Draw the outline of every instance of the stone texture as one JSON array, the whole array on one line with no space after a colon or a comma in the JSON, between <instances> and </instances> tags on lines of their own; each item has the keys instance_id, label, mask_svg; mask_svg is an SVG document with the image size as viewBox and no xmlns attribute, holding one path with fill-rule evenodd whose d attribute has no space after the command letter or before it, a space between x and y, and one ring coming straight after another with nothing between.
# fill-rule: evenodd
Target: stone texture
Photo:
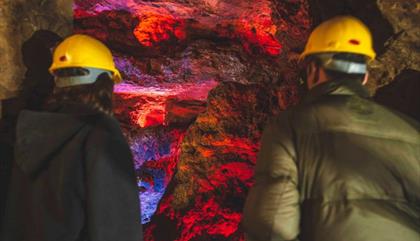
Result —
<instances>
[{"instance_id":1,"label":"stone texture","mask_svg":"<svg viewBox=\"0 0 420 241\"><path fill-rule=\"evenodd\" d=\"M206 102L202 101L192 100L180 100L177 98L169 98L166 103L166 108L165 112L167 113L165 120L165 125L170 126L188 126L193 123L198 115L202 113L206 110Z\"/></svg>"},{"instance_id":2,"label":"stone texture","mask_svg":"<svg viewBox=\"0 0 420 241\"><path fill-rule=\"evenodd\" d=\"M137 45L129 44L136 49L142 50L139 55L154 52L150 50L172 51L188 43L191 39L202 38L235 40L241 43L250 52L258 52L276 56L282 52L283 46L281 37L296 40L301 32L305 32L309 25L304 21L308 20L307 11L301 11L305 8L306 0L292 1L285 6L279 4L279 8L291 8L289 12L279 11L273 7L273 2L267 0L259 1L193 0L187 1L183 0L167 1L137 1L133 0L125 1L110 0L104 1L76 1L76 15L83 26L95 25L98 29L103 40L114 41L114 45L120 45L123 39L107 33L116 33L116 31L105 31L108 27L104 26L102 19L122 14L129 19L133 17L138 21L129 21L111 20L111 28L120 32L129 30L133 31L128 39L132 40L134 36L138 41ZM89 31L93 28L83 28L82 30ZM170 43L175 44L168 48ZM120 23L115 25L112 23Z\"/></svg>"},{"instance_id":3,"label":"stone texture","mask_svg":"<svg viewBox=\"0 0 420 241\"><path fill-rule=\"evenodd\" d=\"M122 70L124 82L116 87L115 112L132 148L139 180L139 190L142 201L146 240L169 241L243 240L242 230L238 229L244 199L251 184L260 135L265 123L270 116L297 103L299 99L299 65L297 57L303 47L312 25L335 15L340 14L352 14L362 19L373 31L378 58L371 65L371 81L368 86L378 101L419 119L419 41L420 4L415 0L398 1L386 0L292 0L288 1L272 0L167 0L153 1L131 0L76 0L74 7L76 32L89 34L103 40L113 50L118 67ZM71 26L71 0L48 1L44 0L2 0L0 11L0 52L2 56L0 63L0 99L16 95L25 71L21 58L21 44L37 29L49 29L66 36Z\"/></svg>"},{"instance_id":4,"label":"stone texture","mask_svg":"<svg viewBox=\"0 0 420 241\"><path fill-rule=\"evenodd\" d=\"M92 35L102 40L111 47L124 78L123 83L116 88L116 115L121 122L132 148L139 177L139 188L143 207L147 214L142 216L145 227L145 241L178 241L243 240L242 230L238 229L243 204L247 191L251 184L260 135L264 125L270 116L297 103L300 96L300 87L298 83L300 68L297 58L313 24L335 15L350 13L362 19L373 31L378 59L371 64L372 78L369 87L372 92L398 78L382 95L387 97L384 101L379 90L376 100L390 103L389 96L400 99L403 92L392 92L400 87L406 90L417 86L412 80L409 88L407 84L398 84L417 77L418 63L417 18L418 4L413 1L368 1L298 0L287 1L265 0L261 1L195 0L128 1L108 0L76 0L75 5L75 31ZM402 111L413 111L413 108L402 109ZM397 105L406 105L405 99Z\"/></svg>"},{"instance_id":5,"label":"stone texture","mask_svg":"<svg viewBox=\"0 0 420 241\"><path fill-rule=\"evenodd\" d=\"M308 34L310 23L307 1L299 0L285 3L273 1L182 0L162 1L140 1L93 0L75 2L75 31L96 36L111 47L124 77L123 83L116 87L116 115L121 122L133 151L140 181L139 185L144 213L141 220L148 225L145 231L145 240L243 240L242 233L238 228L243 201L250 185L261 131L266 120L276 111L297 103L298 97L297 76L299 72L297 57ZM215 87L209 98L208 92ZM176 170L177 179L172 178Z\"/></svg>"},{"instance_id":6,"label":"stone texture","mask_svg":"<svg viewBox=\"0 0 420 241\"><path fill-rule=\"evenodd\" d=\"M43 0L2 0L0 10L0 53L2 57L0 60L0 74L2 77L0 81L0 100L12 97L17 95L21 87L21 82L24 77L25 69L22 61L20 45L27 39L37 30L46 29L65 35L71 32L72 28L72 0L47 1Z\"/></svg>"},{"instance_id":7,"label":"stone texture","mask_svg":"<svg viewBox=\"0 0 420 241\"><path fill-rule=\"evenodd\" d=\"M226 1L222 0L212 1L199 0L195 1L162 1L156 2L131 0L122 2L114 0L98 1L75 1L75 17L76 31L92 35L106 42L121 59L119 66L126 75L126 80L141 79L140 84L148 85L152 82L197 82L197 78L221 81L252 82L256 83L261 81L274 83L284 79L296 79L296 56L301 49L308 32L310 25L306 1L300 0L292 1L286 4L268 0L260 1ZM254 58L259 55L266 57Z\"/></svg>"},{"instance_id":8,"label":"stone texture","mask_svg":"<svg viewBox=\"0 0 420 241\"><path fill-rule=\"evenodd\" d=\"M419 42L420 36L420 4L417 0L399 1L383 1L378 1L378 7L384 17L392 26L392 35L388 38L384 44L384 52L378 58L377 62L372 69L372 76L376 82L376 87L381 87L395 79L396 76L409 69L420 71L420 46Z\"/></svg>"},{"instance_id":9,"label":"stone texture","mask_svg":"<svg viewBox=\"0 0 420 241\"><path fill-rule=\"evenodd\" d=\"M279 111L277 96L276 92L270 87L259 84L245 85L231 82L221 84L209 93L207 111L199 116L195 122L188 130L182 143L177 172L171 186L167 191L152 221L146 228L146 240L233 240L243 240L242 231L238 229L244 201L248 189L253 182L253 169L259 147L259 141L263 127L269 117Z\"/></svg>"},{"instance_id":10,"label":"stone texture","mask_svg":"<svg viewBox=\"0 0 420 241\"><path fill-rule=\"evenodd\" d=\"M216 86L218 82L212 81L207 81L202 83L189 84L189 83L181 84L171 84L167 83L158 87L137 86L133 84L121 84L114 89L116 94L115 101L116 107L115 112L119 117L122 122L135 128L143 128L160 125L166 126L177 123L181 124L193 119L204 110L205 102L207 98L208 92Z\"/></svg>"},{"instance_id":11,"label":"stone texture","mask_svg":"<svg viewBox=\"0 0 420 241\"><path fill-rule=\"evenodd\" d=\"M149 223L169 183L172 179L179 156L180 145L187 129L191 123L205 108L208 92L218 84L214 81L205 81L197 83L186 83L182 84L176 83L162 83L158 85L153 81L147 83L151 86L145 86L134 81L127 82L116 87L115 106L115 114L120 122L132 150L139 181L138 183L142 208L142 223Z\"/></svg>"}]
</instances>

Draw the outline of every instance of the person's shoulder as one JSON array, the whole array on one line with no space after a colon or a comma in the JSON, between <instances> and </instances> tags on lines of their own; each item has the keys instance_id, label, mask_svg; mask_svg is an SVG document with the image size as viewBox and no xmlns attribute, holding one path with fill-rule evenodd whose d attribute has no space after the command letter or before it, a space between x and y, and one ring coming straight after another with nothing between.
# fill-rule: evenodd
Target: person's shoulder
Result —
<instances>
[{"instance_id":1,"label":"person's shoulder","mask_svg":"<svg viewBox=\"0 0 420 241\"><path fill-rule=\"evenodd\" d=\"M297 105L292 107L283 113L282 114L279 118L280 121L289 123L296 128L300 128L313 126L313 123L315 123L318 117L317 112L319 112L323 105L325 105L325 104L317 102L313 102L315 103L301 103Z\"/></svg>"},{"instance_id":2,"label":"person's shoulder","mask_svg":"<svg viewBox=\"0 0 420 241\"><path fill-rule=\"evenodd\" d=\"M344 112L346 108L343 108L348 100L345 96L344 98L338 97L340 98L321 98L316 101L307 103L303 102L284 111L279 114L271 119L270 122L276 125L286 125L291 128L304 132L311 132L319 130L324 125L321 123L334 122L338 121L343 118L342 112Z\"/></svg>"},{"instance_id":3,"label":"person's shoulder","mask_svg":"<svg viewBox=\"0 0 420 241\"><path fill-rule=\"evenodd\" d=\"M290 130L294 128L295 128L296 123L300 121L296 119L295 112L296 112L295 108L290 108L290 109L282 111L279 113L275 115L270 117L267 122L264 129L265 132L270 132L273 134L276 132L281 132L286 130Z\"/></svg>"},{"instance_id":4,"label":"person's shoulder","mask_svg":"<svg viewBox=\"0 0 420 241\"><path fill-rule=\"evenodd\" d=\"M88 117L85 117L84 121L90 126L91 132L90 130L90 135L91 137L111 139L123 141L124 139L120 125L118 121L112 116L108 115L104 113L97 113Z\"/></svg>"},{"instance_id":5,"label":"person's shoulder","mask_svg":"<svg viewBox=\"0 0 420 241\"><path fill-rule=\"evenodd\" d=\"M118 121L114 117L104 113L98 113L98 120L97 124L98 128L102 128L105 130L111 131L120 130L120 126Z\"/></svg>"},{"instance_id":6,"label":"person's shoulder","mask_svg":"<svg viewBox=\"0 0 420 241\"><path fill-rule=\"evenodd\" d=\"M382 120L381 125L385 131L381 132L388 134L395 139L403 140L409 142L420 144L420 124L418 121L411 117L391 108L379 104L375 104L377 109L377 118Z\"/></svg>"},{"instance_id":7,"label":"person's shoulder","mask_svg":"<svg viewBox=\"0 0 420 241\"><path fill-rule=\"evenodd\" d=\"M294 109L293 113L296 118L305 119L312 118L321 121L325 118L330 119L334 119L339 120L343 117L349 112L368 112L373 108L374 103L368 99L363 98L353 95L326 95L313 102L307 103L303 103L299 105Z\"/></svg>"},{"instance_id":8,"label":"person's shoulder","mask_svg":"<svg viewBox=\"0 0 420 241\"><path fill-rule=\"evenodd\" d=\"M288 110L281 111L281 112L275 115L270 117L267 122L267 125L282 125L286 124L290 121L290 117L293 110L292 109L288 109Z\"/></svg>"}]
</instances>

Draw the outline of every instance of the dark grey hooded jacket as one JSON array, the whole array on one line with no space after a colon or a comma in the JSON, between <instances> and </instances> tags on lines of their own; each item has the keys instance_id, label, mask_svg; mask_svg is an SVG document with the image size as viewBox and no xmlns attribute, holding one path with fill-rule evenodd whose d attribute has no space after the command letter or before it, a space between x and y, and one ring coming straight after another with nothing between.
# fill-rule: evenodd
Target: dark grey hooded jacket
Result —
<instances>
[{"instance_id":1,"label":"dark grey hooded jacket","mask_svg":"<svg viewBox=\"0 0 420 241\"><path fill-rule=\"evenodd\" d=\"M247 241L281 241L290 240L313 241L420 241L420 126L416 121L379 105L369 100L367 92L360 83L342 80L327 82L312 89L303 104L283 113L272 121L265 130L255 172L256 183L249 193L244 210L243 225L247 235Z\"/></svg>"},{"instance_id":2,"label":"dark grey hooded jacket","mask_svg":"<svg viewBox=\"0 0 420 241\"><path fill-rule=\"evenodd\" d=\"M20 114L17 126L17 137L15 157L4 222L0 235L0 241L141 241L140 207L135 175L130 150L115 119L104 114L96 113L81 106L68 105L61 108L54 113L24 111Z\"/></svg>"}]
</instances>

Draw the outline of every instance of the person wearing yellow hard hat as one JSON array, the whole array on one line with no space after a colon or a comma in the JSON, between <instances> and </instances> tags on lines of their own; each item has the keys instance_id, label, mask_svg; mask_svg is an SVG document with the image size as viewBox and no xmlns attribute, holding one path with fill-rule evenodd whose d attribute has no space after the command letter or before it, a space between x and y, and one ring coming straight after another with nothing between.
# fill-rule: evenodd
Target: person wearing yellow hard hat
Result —
<instances>
[{"instance_id":1,"label":"person wearing yellow hard hat","mask_svg":"<svg viewBox=\"0 0 420 241\"><path fill-rule=\"evenodd\" d=\"M105 73L116 83L121 82L121 75L115 66L111 52L105 45L98 40L86 35L77 34L68 38L60 44L54 52L53 63L50 68L50 72L56 77L56 86L61 88L80 85L93 84L101 74Z\"/></svg>"},{"instance_id":2,"label":"person wearing yellow hard hat","mask_svg":"<svg viewBox=\"0 0 420 241\"><path fill-rule=\"evenodd\" d=\"M49 101L48 111L43 112L29 111L22 111L19 116L16 133L15 158L5 215L5 221L0 234L0 240L51 241L63 240L74 241L82 240L91 241L142 241L142 232L139 196L131 153L117 121L112 115L112 97L114 83L121 81L120 73L115 66L111 52L103 43L89 36L77 34L67 38L55 48L50 72L54 75L56 86L52 97Z\"/></svg>"},{"instance_id":3,"label":"person wearing yellow hard hat","mask_svg":"<svg viewBox=\"0 0 420 241\"><path fill-rule=\"evenodd\" d=\"M246 236L245 241L289 240L312 241L392 241L396 240L417 241L420 236L419 224L420 210L419 206L420 194L420 124L411 118L375 103L369 97L368 92L363 85L367 80L367 64L375 58L370 31L359 19L351 16L339 16L321 23L312 33L301 56L307 67L306 81L309 91L301 103L272 119L265 129L255 171L255 184L250 190L246 201L242 223Z\"/></svg>"},{"instance_id":4,"label":"person wearing yellow hard hat","mask_svg":"<svg viewBox=\"0 0 420 241\"><path fill-rule=\"evenodd\" d=\"M361 79L364 85L367 81L368 76L367 67L367 63L375 59L376 54L373 48L372 36L369 30L359 19L349 16L339 16L325 22L316 28L310 36L304 51L300 56L307 64L307 72L308 76L307 83L309 89L330 79L340 79L344 78L351 79Z\"/></svg>"}]
</instances>

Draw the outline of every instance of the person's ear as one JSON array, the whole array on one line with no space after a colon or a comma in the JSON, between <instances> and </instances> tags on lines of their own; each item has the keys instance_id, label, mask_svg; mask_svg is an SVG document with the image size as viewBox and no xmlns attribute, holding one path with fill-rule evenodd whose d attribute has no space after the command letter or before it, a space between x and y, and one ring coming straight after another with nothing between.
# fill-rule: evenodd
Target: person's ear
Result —
<instances>
[{"instance_id":1,"label":"person's ear","mask_svg":"<svg viewBox=\"0 0 420 241\"><path fill-rule=\"evenodd\" d=\"M308 89L311 89L313 80L314 76L313 78L313 72L314 68L313 63L309 63L306 68L306 84Z\"/></svg>"},{"instance_id":2,"label":"person's ear","mask_svg":"<svg viewBox=\"0 0 420 241\"><path fill-rule=\"evenodd\" d=\"M366 72L366 73L363 80L362 85L366 85L368 81L369 76L369 72Z\"/></svg>"},{"instance_id":3,"label":"person's ear","mask_svg":"<svg viewBox=\"0 0 420 241\"><path fill-rule=\"evenodd\" d=\"M315 64L312 62L310 62L307 67L307 74L308 76L313 74L315 68Z\"/></svg>"}]
</instances>

